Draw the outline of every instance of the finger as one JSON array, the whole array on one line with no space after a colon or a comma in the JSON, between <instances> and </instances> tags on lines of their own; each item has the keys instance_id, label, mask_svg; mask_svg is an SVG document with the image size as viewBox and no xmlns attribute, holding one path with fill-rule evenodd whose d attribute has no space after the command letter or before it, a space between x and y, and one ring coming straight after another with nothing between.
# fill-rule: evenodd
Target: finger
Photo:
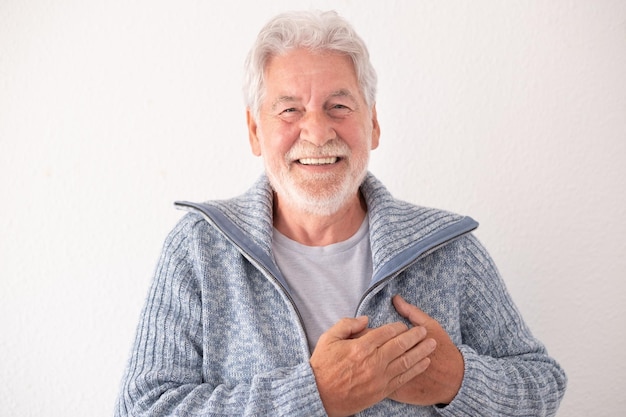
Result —
<instances>
[{"instance_id":1,"label":"finger","mask_svg":"<svg viewBox=\"0 0 626 417\"><path fill-rule=\"evenodd\" d=\"M378 348L384 345L396 337L408 331L409 329L405 324L400 322L394 322L372 329L370 329L362 335L359 339L374 346L372 347Z\"/></svg>"},{"instance_id":2,"label":"finger","mask_svg":"<svg viewBox=\"0 0 626 417\"><path fill-rule=\"evenodd\" d=\"M395 295L392 299L393 304L397 312L402 316L406 318L415 326L425 326L427 322L431 319L430 316L425 313L417 307L405 301L400 295Z\"/></svg>"},{"instance_id":3,"label":"finger","mask_svg":"<svg viewBox=\"0 0 626 417\"><path fill-rule=\"evenodd\" d=\"M424 327L418 326L420 327L414 327L391 339L380 348L381 355L385 358L388 363L390 363L396 359L405 355L426 338L427 332ZM410 356L406 356L405 359L412 359L415 355ZM411 365L411 363L407 363L407 367Z\"/></svg>"},{"instance_id":4,"label":"finger","mask_svg":"<svg viewBox=\"0 0 626 417\"><path fill-rule=\"evenodd\" d=\"M363 331L353 334L352 337L353 339L357 339L360 338L366 334L372 331L373 329L366 327Z\"/></svg>"},{"instance_id":5,"label":"finger","mask_svg":"<svg viewBox=\"0 0 626 417\"><path fill-rule=\"evenodd\" d=\"M404 380L407 381L421 373L427 368L430 363L429 355L433 353L437 345L436 340L429 338L420 342L411 349L398 357L390 363L387 369L388 376L392 377L396 377L400 375L405 374ZM425 358L429 361L424 362Z\"/></svg>"},{"instance_id":6,"label":"finger","mask_svg":"<svg viewBox=\"0 0 626 417\"><path fill-rule=\"evenodd\" d=\"M387 388L390 394L396 391L412 380L425 372L430 366L432 362L430 358L426 357L417 363L412 367L405 372L401 373L390 379Z\"/></svg>"},{"instance_id":7,"label":"finger","mask_svg":"<svg viewBox=\"0 0 626 417\"><path fill-rule=\"evenodd\" d=\"M325 332L320 338L324 338L334 340L343 340L348 339L362 332L367 328L368 320L368 316L361 316L356 318L344 318L340 320Z\"/></svg>"}]
</instances>

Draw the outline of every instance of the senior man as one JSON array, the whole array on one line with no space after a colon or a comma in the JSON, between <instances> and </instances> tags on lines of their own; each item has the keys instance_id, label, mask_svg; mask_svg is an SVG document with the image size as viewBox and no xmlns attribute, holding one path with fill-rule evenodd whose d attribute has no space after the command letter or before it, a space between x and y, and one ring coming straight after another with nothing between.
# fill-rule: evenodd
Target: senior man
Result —
<instances>
[{"instance_id":1,"label":"senior man","mask_svg":"<svg viewBox=\"0 0 626 417\"><path fill-rule=\"evenodd\" d=\"M565 390L566 376L524 324L487 252L471 233L478 223L467 217L397 201L368 170L369 152L378 146L380 133L375 104L376 77L365 46L349 24L334 12L299 12L278 15L263 28L247 59L245 87L249 136L252 153L264 159L265 173L246 194L229 200L177 204L190 210L168 236L142 316L116 408L116 416L197 416L230 415L269 416L554 416Z\"/></svg>"}]
</instances>

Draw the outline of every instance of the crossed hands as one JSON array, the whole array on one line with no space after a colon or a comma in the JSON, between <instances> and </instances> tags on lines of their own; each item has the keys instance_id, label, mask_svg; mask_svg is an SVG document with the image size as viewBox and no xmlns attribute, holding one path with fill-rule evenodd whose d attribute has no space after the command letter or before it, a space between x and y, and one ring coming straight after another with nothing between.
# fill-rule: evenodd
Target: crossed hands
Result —
<instances>
[{"instance_id":1,"label":"crossed hands","mask_svg":"<svg viewBox=\"0 0 626 417\"><path fill-rule=\"evenodd\" d=\"M373 405L386 398L401 402L418 405L446 404L452 401L463 381L464 363L461 354L439 323L418 308L408 303L398 295L391 300L399 314L409 320L414 327L409 328L403 323L398 322L371 329L367 328L368 318L342 319L321 336L310 360L323 405L330 417L352 415Z\"/></svg>"}]
</instances>

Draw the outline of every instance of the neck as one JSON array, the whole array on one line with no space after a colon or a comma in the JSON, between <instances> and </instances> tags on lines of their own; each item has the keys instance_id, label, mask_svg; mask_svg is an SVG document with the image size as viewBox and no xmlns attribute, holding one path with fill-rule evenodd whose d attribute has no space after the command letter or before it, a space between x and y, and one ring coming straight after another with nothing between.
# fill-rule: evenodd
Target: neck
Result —
<instances>
[{"instance_id":1,"label":"neck","mask_svg":"<svg viewBox=\"0 0 626 417\"><path fill-rule=\"evenodd\" d=\"M273 217L274 227L281 233L291 239L307 246L324 246L346 240L355 234L361 225L367 213L367 208L364 200L359 191L356 196L334 213L328 216L313 215L283 203L275 193L274 198L274 213Z\"/></svg>"}]
</instances>

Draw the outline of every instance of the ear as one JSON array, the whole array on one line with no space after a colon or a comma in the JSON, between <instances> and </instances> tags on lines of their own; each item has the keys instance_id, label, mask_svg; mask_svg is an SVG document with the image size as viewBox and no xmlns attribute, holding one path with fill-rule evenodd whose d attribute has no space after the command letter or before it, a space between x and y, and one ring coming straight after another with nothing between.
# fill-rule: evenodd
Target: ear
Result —
<instances>
[{"instance_id":1,"label":"ear","mask_svg":"<svg viewBox=\"0 0 626 417\"><path fill-rule=\"evenodd\" d=\"M377 119L376 105L374 104L371 111L372 116L372 142L371 149L373 150L377 148L379 144L380 133L380 126Z\"/></svg>"},{"instance_id":2,"label":"ear","mask_svg":"<svg viewBox=\"0 0 626 417\"><path fill-rule=\"evenodd\" d=\"M249 137L249 142L251 147L252 153L256 156L261 156L261 148L259 140L257 133L258 125L250 109L248 107L246 110L246 117L248 129Z\"/></svg>"}]
</instances>

